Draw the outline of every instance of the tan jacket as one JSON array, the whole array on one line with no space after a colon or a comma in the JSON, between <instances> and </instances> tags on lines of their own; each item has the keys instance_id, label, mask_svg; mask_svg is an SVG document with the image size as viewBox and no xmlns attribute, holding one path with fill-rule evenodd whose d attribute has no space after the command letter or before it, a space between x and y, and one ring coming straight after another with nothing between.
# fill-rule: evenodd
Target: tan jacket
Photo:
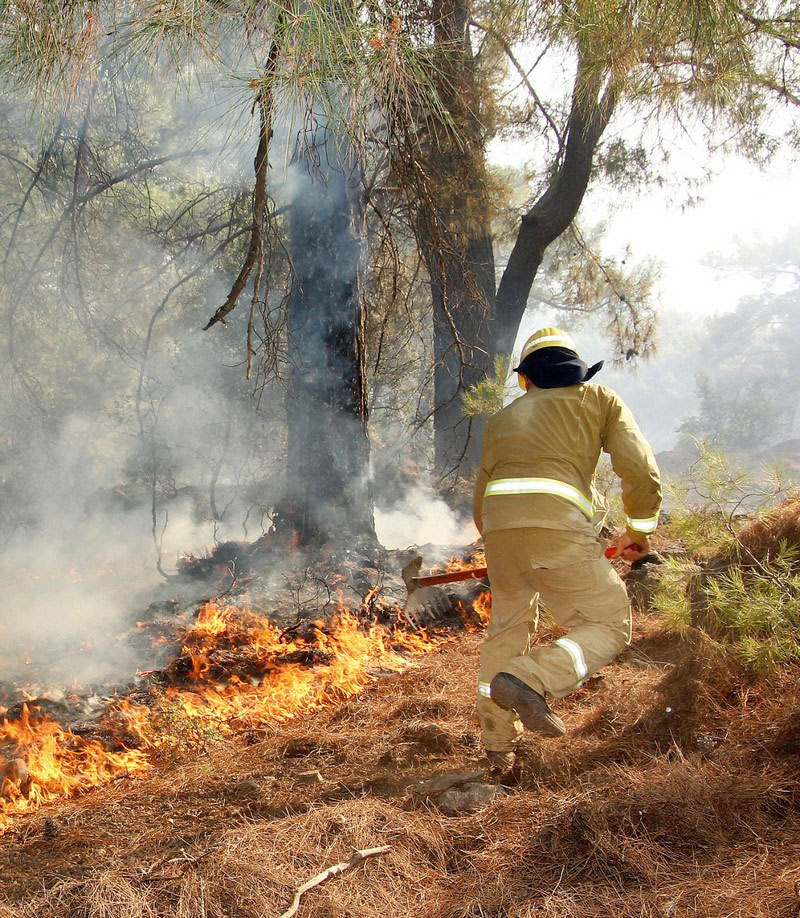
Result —
<instances>
[{"instance_id":1,"label":"tan jacket","mask_svg":"<svg viewBox=\"0 0 800 918\"><path fill-rule=\"evenodd\" d=\"M610 455L613 468L622 481L623 504L628 518L627 532L634 540L655 529L662 496L659 472L651 449L628 408L614 391L596 384L585 383L556 389L533 388L489 419L484 435L482 460L475 483L474 500L474 517L476 525L483 534L500 529L533 527L595 531L585 512L563 497L537 493L485 494L487 483L499 479L549 479L576 487L598 510L602 503L594 490L593 480L601 449Z\"/></svg>"}]
</instances>

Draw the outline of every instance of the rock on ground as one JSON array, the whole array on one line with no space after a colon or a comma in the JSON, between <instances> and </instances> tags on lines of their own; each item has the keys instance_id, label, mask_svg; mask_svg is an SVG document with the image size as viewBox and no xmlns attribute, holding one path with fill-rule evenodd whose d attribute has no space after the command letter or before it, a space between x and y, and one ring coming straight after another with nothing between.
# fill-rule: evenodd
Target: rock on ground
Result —
<instances>
[{"instance_id":1,"label":"rock on ground","mask_svg":"<svg viewBox=\"0 0 800 918\"><path fill-rule=\"evenodd\" d=\"M486 806L503 796L505 792L499 785L480 782L471 782L448 789L440 794L436 799L437 806L444 814L453 816L473 813Z\"/></svg>"}]
</instances>

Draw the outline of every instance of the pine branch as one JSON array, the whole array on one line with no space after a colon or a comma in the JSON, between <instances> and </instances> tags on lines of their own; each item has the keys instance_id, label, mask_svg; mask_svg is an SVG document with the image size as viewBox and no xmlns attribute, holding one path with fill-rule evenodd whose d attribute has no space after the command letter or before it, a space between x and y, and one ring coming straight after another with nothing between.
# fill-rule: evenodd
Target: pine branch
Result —
<instances>
[{"instance_id":1,"label":"pine branch","mask_svg":"<svg viewBox=\"0 0 800 918\"><path fill-rule=\"evenodd\" d=\"M260 116L259 144L254 162L255 182L253 205L253 222L249 247L242 267L225 302L214 314L204 327L206 331L219 322L224 323L227 316L234 310L254 268L263 256L264 225L267 205L266 185L267 181L269 144L272 134L274 94L274 81L280 57L284 14L281 13L276 24L275 34L262 78L259 82L261 89L257 102Z\"/></svg>"}]
</instances>

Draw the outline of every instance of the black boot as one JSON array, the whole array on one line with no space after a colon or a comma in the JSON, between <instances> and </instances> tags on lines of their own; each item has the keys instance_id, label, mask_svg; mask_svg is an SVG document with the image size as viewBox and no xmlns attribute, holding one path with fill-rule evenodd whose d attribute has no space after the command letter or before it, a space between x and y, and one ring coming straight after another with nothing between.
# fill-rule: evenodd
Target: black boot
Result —
<instances>
[{"instance_id":1,"label":"black boot","mask_svg":"<svg viewBox=\"0 0 800 918\"><path fill-rule=\"evenodd\" d=\"M499 672L490 683L490 699L501 707L514 710L523 724L527 729L548 737L564 736L566 729L562 721L549 707L543 696L509 673Z\"/></svg>"}]
</instances>

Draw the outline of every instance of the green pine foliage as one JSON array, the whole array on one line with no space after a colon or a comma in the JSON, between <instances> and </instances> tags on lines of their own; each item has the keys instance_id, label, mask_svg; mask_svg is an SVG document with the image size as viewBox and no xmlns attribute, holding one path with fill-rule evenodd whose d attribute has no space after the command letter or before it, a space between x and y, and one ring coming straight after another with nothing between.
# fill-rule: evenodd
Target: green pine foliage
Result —
<instances>
[{"instance_id":1,"label":"green pine foliage","mask_svg":"<svg viewBox=\"0 0 800 918\"><path fill-rule=\"evenodd\" d=\"M800 659L800 549L782 539L772 551L757 554L738 536L743 523L758 518L767 521L778 499L790 493L775 472L759 484L746 472L734 471L725 457L704 448L692 482L672 492L679 505L671 515L666 533L689 548L690 556L667 559L652 601L653 611L663 614L669 626L679 632L695 626L701 628L725 656L754 673L769 673L777 667ZM700 565L696 557L711 559Z\"/></svg>"},{"instance_id":2,"label":"green pine foliage","mask_svg":"<svg viewBox=\"0 0 800 918\"><path fill-rule=\"evenodd\" d=\"M665 572L653 600L654 610L664 615L670 627L677 631L684 631L699 619L699 625L717 645L721 652L753 672L766 673L781 665L800 659L800 573L797 550L784 543L776 556L759 568L748 569L736 564L717 575L710 577L694 592L687 588L691 574L697 575L697 569L686 563L673 559L667 562ZM701 607L700 615L692 615L697 606Z\"/></svg>"},{"instance_id":3,"label":"green pine foliage","mask_svg":"<svg viewBox=\"0 0 800 918\"><path fill-rule=\"evenodd\" d=\"M473 385L468 387L462 395L462 402L465 415L469 417L488 417L498 412L503 406L507 391L510 362L510 357L496 356L493 372L488 374Z\"/></svg>"}]
</instances>

